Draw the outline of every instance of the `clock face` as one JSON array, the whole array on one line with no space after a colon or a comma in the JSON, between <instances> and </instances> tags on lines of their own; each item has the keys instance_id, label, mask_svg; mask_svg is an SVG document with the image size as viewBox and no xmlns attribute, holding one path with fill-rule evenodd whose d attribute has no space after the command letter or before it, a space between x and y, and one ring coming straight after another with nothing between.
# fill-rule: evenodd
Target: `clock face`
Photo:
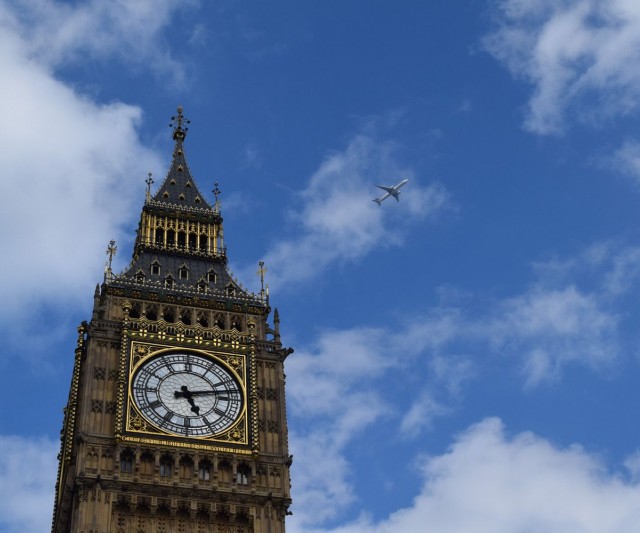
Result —
<instances>
[{"instance_id":1,"label":"clock face","mask_svg":"<svg viewBox=\"0 0 640 533\"><path fill-rule=\"evenodd\" d=\"M241 386L230 370L213 359L197 353L166 353L146 360L134 374L131 390L133 401L144 418L153 425L169 433L192 437L207 437L215 435L229 428L236 422L242 411L243 397Z\"/></svg>"}]
</instances>

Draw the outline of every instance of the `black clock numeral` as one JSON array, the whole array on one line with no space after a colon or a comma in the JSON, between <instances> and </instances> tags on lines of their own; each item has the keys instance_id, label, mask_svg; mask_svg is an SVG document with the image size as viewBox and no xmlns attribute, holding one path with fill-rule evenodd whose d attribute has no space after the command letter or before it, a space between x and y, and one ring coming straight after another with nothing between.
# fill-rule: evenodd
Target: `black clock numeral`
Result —
<instances>
[{"instance_id":1,"label":"black clock numeral","mask_svg":"<svg viewBox=\"0 0 640 533\"><path fill-rule=\"evenodd\" d=\"M226 412L214 406L213 411L221 417L223 417L227 418Z\"/></svg>"},{"instance_id":2,"label":"black clock numeral","mask_svg":"<svg viewBox=\"0 0 640 533\"><path fill-rule=\"evenodd\" d=\"M162 404L161 403L159 400L154 400L148 404L148 406L154 409Z\"/></svg>"},{"instance_id":3,"label":"black clock numeral","mask_svg":"<svg viewBox=\"0 0 640 533\"><path fill-rule=\"evenodd\" d=\"M234 380L230 378L229 378L222 380L215 384L213 384L213 388L215 388L221 385L226 385L235 383L234 382Z\"/></svg>"}]
</instances>

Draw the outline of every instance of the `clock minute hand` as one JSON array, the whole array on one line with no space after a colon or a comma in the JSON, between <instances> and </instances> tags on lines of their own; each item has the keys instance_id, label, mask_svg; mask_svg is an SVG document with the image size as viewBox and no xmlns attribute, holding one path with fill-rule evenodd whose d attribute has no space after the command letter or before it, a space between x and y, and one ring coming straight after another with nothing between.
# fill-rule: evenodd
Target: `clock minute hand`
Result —
<instances>
[{"instance_id":1,"label":"clock minute hand","mask_svg":"<svg viewBox=\"0 0 640 533\"><path fill-rule=\"evenodd\" d=\"M214 390L192 391L190 391L190 394L196 396L202 395L217 394L230 393L239 392L236 390L221 390L219 391L214 389Z\"/></svg>"}]
</instances>

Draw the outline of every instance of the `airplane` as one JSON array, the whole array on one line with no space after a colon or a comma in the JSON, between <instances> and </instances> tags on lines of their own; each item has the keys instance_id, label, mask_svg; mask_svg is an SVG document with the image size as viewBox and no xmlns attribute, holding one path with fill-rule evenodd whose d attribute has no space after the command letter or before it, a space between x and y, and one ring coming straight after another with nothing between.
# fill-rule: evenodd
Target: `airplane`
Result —
<instances>
[{"instance_id":1,"label":"airplane","mask_svg":"<svg viewBox=\"0 0 640 533\"><path fill-rule=\"evenodd\" d=\"M398 202L400 193L399 189L403 186L410 180L405 179L394 186L383 186L377 185L380 189L383 189L386 193L379 198L374 198L373 201L380 205L386 199L392 195Z\"/></svg>"}]
</instances>

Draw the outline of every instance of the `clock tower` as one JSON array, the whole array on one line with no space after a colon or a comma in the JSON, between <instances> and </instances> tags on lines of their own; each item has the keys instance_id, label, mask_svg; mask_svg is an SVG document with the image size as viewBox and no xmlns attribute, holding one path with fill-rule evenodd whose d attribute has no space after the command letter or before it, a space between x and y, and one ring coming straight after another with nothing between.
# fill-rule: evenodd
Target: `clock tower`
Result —
<instances>
[{"instance_id":1,"label":"clock tower","mask_svg":"<svg viewBox=\"0 0 640 533\"><path fill-rule=\"evenodd\" d=\"M131 262L121 274L113 274L110 262L117 248L112 240L108 249L109 260L103 283L96 287L92 318L79 326L69 398L64 413L52 532L57 533L283 533L290 500L289 465L283 363L292 350L281 345L278 310L273 311L271 327L268 289L252 295L229 274L217 183L213 206L201 194L187 164L183 146L189 124L180 108L172 120L174 147L172 163L164 182L153 196L150 175ZM261 262L259 272L262 278L265 271Z\"/></svg>"}]
</instances>

